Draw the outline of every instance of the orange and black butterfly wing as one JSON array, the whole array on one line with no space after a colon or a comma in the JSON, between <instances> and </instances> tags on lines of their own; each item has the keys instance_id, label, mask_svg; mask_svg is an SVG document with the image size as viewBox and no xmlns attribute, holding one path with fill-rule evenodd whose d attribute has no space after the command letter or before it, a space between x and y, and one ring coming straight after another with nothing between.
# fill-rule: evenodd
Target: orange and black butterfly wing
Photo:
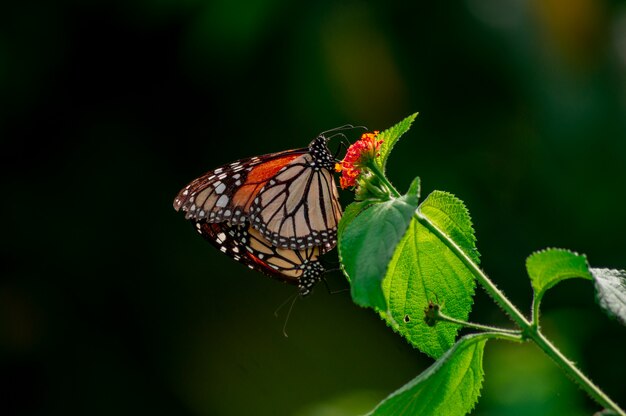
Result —
<instances>
[{"instance_id":1,"label":"orange and black butterfly wing","mask_svg":"<svg viewBox=\"0 0 626 416\"><path fill-rule=\"evenodd\" d=\"M275 246L297 250L318 246L325 252L336 246L337 226L342 214L332 170L334 166L334 160L327 147L325 138L321 135L309 145L309 151L291 161L279 171L256 195L250 207L250 219L253 227Z\"/></svg>"},{"instance_id":2,"label":"orange and black butterfly wing","mask_svg":"<svg viewBox=\"0 0 626 416\"><path fill-rule=\"evenodd\" d=\"M175 210L185 212L185 219L202 220L214 223L228 221L234 224L239 224L247 220L249 208L255 196L278 171L290 162L308 150L306 149L297 149L283 152L264 155L240 160L217 168L204 174L190 183L179 192L174 201L173 205Z\"/></svg>"},{"instance_id":3,"label":"orange and black butterfly wing","mask_svg":"<svg viewBox=\"0 0 626 416\"><path fill-rule=\"evenodd\" d=\"M325 271L318 259L320 252L319 248L315 247L302 250L291 250L274 247L254 229L247 224L233 225L226 223L219 223L196 222L195 226L197 230L204 238L221 251L230 257L254 270L259 271L273 278L298 286L301 297L309 294L312 288L321 278Z\"/></svg>"}]
</instances>

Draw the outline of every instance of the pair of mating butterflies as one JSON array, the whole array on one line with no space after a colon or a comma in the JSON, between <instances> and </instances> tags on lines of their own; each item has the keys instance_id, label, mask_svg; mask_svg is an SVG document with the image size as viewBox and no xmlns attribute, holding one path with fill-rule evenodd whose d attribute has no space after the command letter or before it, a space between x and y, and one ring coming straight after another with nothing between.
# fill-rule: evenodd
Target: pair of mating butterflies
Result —
<instances>
[{"instance_id":1,"label":"pair of mating butterflies","mask_svg":"<svg viewBox=\"0 0 626 416\"><path fill-rule=\"evenodd\" d=\"M327 145L327 138L321 133L308 147L243 159L208 172L193 181L180 191L174 201L174 210L185 212L185 218L191 220L199 233L219 250L252 269L257 270L277 279L297 285L301 296L306 296L321 278L325 268L319 263L319 256L335 247L337 239L337 226L342 214L333 174L335 160Z\"/></svg>"}]
</instances>

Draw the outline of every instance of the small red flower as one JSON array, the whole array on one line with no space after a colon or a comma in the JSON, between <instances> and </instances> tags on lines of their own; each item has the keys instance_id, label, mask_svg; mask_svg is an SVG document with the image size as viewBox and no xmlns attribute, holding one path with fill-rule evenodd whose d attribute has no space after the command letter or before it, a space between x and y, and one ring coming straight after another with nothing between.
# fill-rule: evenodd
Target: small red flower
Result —
<instances>
[{"instance_id":1,"label":"small red flower","mask_svg":"<svg viewBox=\"0 0 626 416\"><path fill-rule=\"evenodd\" d=\"M350 146L343 160L335 165L335 170L342 173L340 180L340 185L342 189L355 186L356 180L361 173L361 168L366 167L369 162L379 155L378 151L384 140L377 140L376 137L380 131L375 131L371 133L364 133L359 140Z\"/></svg>"}]
</instances>

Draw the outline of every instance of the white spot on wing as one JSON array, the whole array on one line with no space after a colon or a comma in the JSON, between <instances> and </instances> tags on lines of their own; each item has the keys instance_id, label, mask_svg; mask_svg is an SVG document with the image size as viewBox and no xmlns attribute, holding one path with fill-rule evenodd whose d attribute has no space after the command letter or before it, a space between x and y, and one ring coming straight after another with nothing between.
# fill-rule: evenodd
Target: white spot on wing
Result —
<instances>
[{"instance_id":1,"label":"white spot on wing","mask_svg":"<svg viewBox=\"0 0 626 416\"><path fill-rule=\"evenodd\" d=\"M221 208L225 207L228 203L229 199L228 196L222 194L218 200L217 199L216 206Z\"/></svg>"},{"instance_id":2,"label":"white spot on wing","mask_svg":"<svg viewBox=\"0 0 626 416\"><path fill-rule=\"evenodd\" d=\"M221 193L225 190L226 186L224 183L220 182L216 182L215 192L218 194L223 194Z\"/></svg>"}]
</instances>

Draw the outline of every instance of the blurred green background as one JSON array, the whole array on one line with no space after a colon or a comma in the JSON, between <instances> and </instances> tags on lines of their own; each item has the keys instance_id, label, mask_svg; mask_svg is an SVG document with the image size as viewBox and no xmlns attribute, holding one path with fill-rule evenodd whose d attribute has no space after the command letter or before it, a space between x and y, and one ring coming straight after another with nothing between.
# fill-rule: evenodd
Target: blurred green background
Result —
<instances>
[{"instance_id":1,"label":"blurred green background","mask_svg":"<svg viewBox=\"0 0 626 416\"><path fill-rule=\"evenodd\" d=\"M347 293L330 295L321 284L310 297L296 303L283 338L284 309L277 319L272 313L295 289L251 272L205 243L170 205L179 189L202 172L239 158L304 146L319 132L350 122L382 130L417 110L421 114L390 160L390 176L404 190L415 175L421 176L425 194L434 189L448 190L466 202L472 214L485 270L522 310L529 310L531 293L523 262L532 251L552 245L586 253L592 266L626 268L626 4L622 1L574 0L468 0L457 2L330 2L161 0L4 2L0 7L0 135L2 142L3 239L0 293L0 406L7 415L347 415L362 412L427 367L432 361L409 346L371 312L353 305ZM536 347L491 342L485 354L486 380L475 415L588 415L598 409ZM626 406L626 329L605 317L594 304L590 282L568 281L553 289L544 301L544 331L620 405ZM472 321L509 325L497 307L478 290ZM347 285L336 272L328 278L334 290Z\"/></svg>"}]
</instances>

